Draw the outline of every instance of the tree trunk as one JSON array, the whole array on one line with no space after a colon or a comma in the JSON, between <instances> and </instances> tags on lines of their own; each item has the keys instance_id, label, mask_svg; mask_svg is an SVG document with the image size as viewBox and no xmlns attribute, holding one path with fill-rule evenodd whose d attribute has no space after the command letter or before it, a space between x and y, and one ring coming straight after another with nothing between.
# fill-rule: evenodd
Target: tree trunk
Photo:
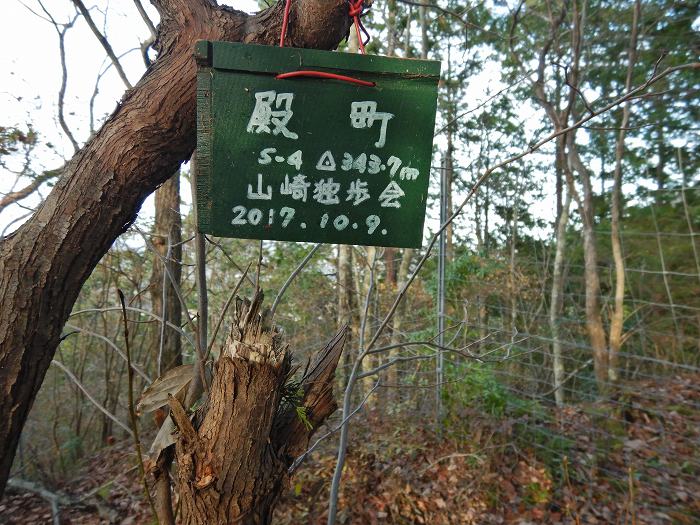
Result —
<instances>
[{"instance_id":1,"label":"tree trunk","mask_svg":"<svg viewBox=\"0 0 700 525\"><path fill-rule=\"evenodd\" d=\"M336 408L332 393L335 369L345 341L345 327L319 354L301 382L302 394L287 392L285 386L291 369L291 356L276 329L269 325L269 315L259 313L262 297L260 293L253 302L237 300L232 329L215 366L214 376L207 404L196 412L193 424L179 402L171 396L170 403L173 418L179 431L176 444L177 479L184 525L225 525L235 523L246 525L270 524L275 506L286 484L289 468L297 457L305 451L312 433Z\"/></svg>"},{"instance_id":2,"label":"tree trunk","mask_svg":"<svg viewBox=\"0 0 700 525\"><path fill-rule=\"evenodd\" d=\"M0 495L4 489L23 425L60 340L61 331L82 286L96 265L118 236L130 226L145 198L191 155L195 144L195 86L196 66L193 57L194 44L198 39L226 40L275 45L279 39L284 5L279 3L254 16L225 7L217 8L207 0L151 0L160 12L158 47L159 57L133 90L128 91L114 112L94 137L69 162L61 178L33 217L0 244L0 422ZM349 22L347 0L297 0L292 5L287 41L290 46L332 49L348 34Z\"/></svg>"},{"instance_id":3,"label":"tree trunk","mask_svg":"<svg viewBox=\"0 0 700 525\"><path fill-rule=\"evenodd\" d=\"M489 255L490 241L490 227L489 223L490 203L490 190L489 181L487 180L483 183L484 193L483 205L484 215L483 240L484 255L487 259ZM488 169L488 162L487 167Z\"/></svg>"},{"instance_id":4,"label":"tree trunk","mask_svg":"<svg viewBox=\"0 0 700 525\"><path fill-rule=\"evenodd\" d=\"M353 258L352 247L348 245L338 245L338 297L337 326L349 325L351 328L347 337L351 346L356 343L359 332L359 319L357 313L357 304L355 290L355 281L353 265ZM351 361L352 357L350 352L346 352L344 356L342 381L344 388L345 381L345 377L352 366Z\"/></svg>"},{"instance_id":5,"label":"tree trunk","mask_svg":"<svg viewBox=\"0 0 700 525\"><path fill-rule=\"evenodd\" d=\"M179 171L155 191L155 222L152 243L160 256L154 256L150 287L152 310L163 319L158 330L154 331L154 342L157 376L174 367L182 364L180 335L165 325L166 321L180 327L182 319L181 305L172 282L165 271L163 260L165 260L176 286L180 287L182 254L182 224L180 212L180 176Z\"/></svg>"},{"instance_id":6,"label":"tree trunk","mask_svg":"<svg viewBox=\"0 0 700 525\"><path fill-rule=\"evenodd\" d=\"M412 58L411 45L411 27L413 16L413 10L412 5L408 5L408 12L406 22L405 34L404 43L404 58Z\"/></svg>"},{"instance_id":7,"label":"tree trunk","mask_svg":"<svg viewBox=\"0 0 700 525\"><path fill-rule=\"evenodd\" d=\"M362 291L361 298L363 302L361 315L360 354L372 338L372 321L373 317L372 312L372 307L376 290L379 256L378 249L374 246L368 246L366 249L366 268L362 285ZM371 370L376 366L376 355L367 355L361 364L361 371L364 372ZM374 379L370 376L365 378L361 381L361 392L362 396L368 393L372 388L374 384ZM371 404L369 399L367 405Z\"/></svg>"},{"instance_id":8,"label":"tree trunk","mask_svg":"<svg viewBox=\"0 0 700 525\"><path fill-rule=\"evenodd\" d=\"M602 319L600 305L600 282L598 272L597 247L594 226L593 191L589 173L580 158L575 142L575 133L571 133L567 136L568 148L567 154L569 164L579 175L583 188L583 197L578 209L582 219L582 229L584 260L585 290L585 304L586 324L594 359L594 368L598 388L601 393L606 390L609 362L606 335ZM569 191L573 193L575 189L570 186Z\"/></svg>"},{"instance_id":9,"label":"tree trunk","mask_svg":"<svg viewBox=\"0 0 700 525\"><path fill-rule=\"evenodd\" d=\"M519 178L516 176L514 193L511 205L512 212L510 232L509 274L509 282L508 286L509 290L510 314L510 330L513 335L516 331L517 310L516 259L518 233L519 211L519 203L520 195L518 191L518 182Z\"/></svg>"},{"instance_id":10,"label":"tree trunk","mask_svg":"<svg viewBox=\"0 0 700 525\"><path fill-rule=\"evenodd\" d=\"M552 351L554 384L553 385L556 405L561 408L565 401L563 385L565 374L565 366L562 356L562 351L560 327L560 318L563 303L564 273L564 265L566 245L566 230L569 218L569 212L571 200L571 192L567 192L566 199L558 219L556 234L556 248L552 280L551 299L549 320L552 340Z\"/></svg>"},{"instance_id":11,"label":"tree trunk","mask_svg":"<svg viewBox=\"0 0 700 525\"><path fill-rule=\"evenodd\" d=\"M664 130L664 123L661 123L658 128L657 149L658 162L655 168L656 187L655 198L656 204L659 205L662 201L662 193L665 187L667 176L665 172L666 160L665 135Z\"/></svg>"},{"instance_id":12,"label":"tree trunk","mask_svg":"<svg viewBox=\"0 0 700 525\"><path fill-rule=\"evenodd\" d=\"M392 321L392 332L390 345L398 345L403 339L402 332L407 310L407 298L405 298L398 305ZM397 280L397 290L402 290L408 280L410 267L414 252L414 249L406 248L403 252ZM398 374L398 364L387 368L387 382L389 386L388 397L389 402L398 397L395 395L398 390L399 379ZM388 352L388 360L390 361L400 356L400 348L396 347Z\"/></svg>"},{"instance_id":13,"label":"tree trunk","mask_svg":"<svg viewBox=\"0 0 700 525\"><path fill-rule=\"evenodd\" d=\"M388 35L387 36L387 48L386 52L387 56L394 56L397 45L397 9L396 0L387 0L387 13L386 26Z\"/></svg>"},{"instance_id":14,"label":"tree trunk","mask_svg":"<svg viewBox=\"0 0 700 525\"><path fill-rule=\"evenodd\" d=\"M453 202L452 188L454 176L454 140L456 113L454 91L452 84L451 51L451 47L448 47L448 73L446 81L447 85L447 117L448 121L447 132L447 146L444 160L445 178L446 204L446 212L445 217L452 216ZM446 240L446 259L448 263L454 260L454 222L450 222L447 227L445 232Z\"/></svg>"},{"instance_id":15,"label":"tree trunk","mask_svg":"<svg viewBox=\"0 0 700 525\"><path fill-rule=\"evenodd\" d=\"M610 344L608 377L611 382L618 380L618 358L622 342L624 315L625 268L622 251L620 224L622 213L621 195L622 191L622 159L624 154L626 129L628 127L631 113L631 101L628 100L623 107L623 113L620 125L620 129L616 143L616 151L614 177L611 200L611 241L615 270L615 284L614 309L610 324L609 344ZM637 54L637 38L638 24L641 14L641 1L637 0L635 4L630 41L628 52L628 66L625 87L626 92L631 89L634 66Z\"/></svg>"},{"instance_id":16,"label":"tree trunk","mask_svg":"<svg viewBox=\"0 0 700 525\"><path fill-rule=\"evenodd\" d=\"M421 59L428 59L428 49L429 45L428 38L427 7L427 0L421 0L421 3L419 5L419 16L421 31Z\"/></svg>"}]
</instances>

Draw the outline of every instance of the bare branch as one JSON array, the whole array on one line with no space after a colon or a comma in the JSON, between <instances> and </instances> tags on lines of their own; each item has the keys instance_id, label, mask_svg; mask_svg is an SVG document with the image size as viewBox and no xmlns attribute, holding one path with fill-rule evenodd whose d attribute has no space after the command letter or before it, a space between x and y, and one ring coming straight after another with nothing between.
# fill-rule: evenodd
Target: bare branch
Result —
<instances>
[{"instance_id":1,"label":"bare branch","mask_svg":"<svg viewBox=\"0 0 700 525\"><path fill-rule=\"evenodd\" d=\"M220 250L224 256L238 271L243 272L246 276L246 278L251 285L255 287L255 282L252 277L249 276L247 271L244 271L244 268L239 265L228 253L221 244L212 239L212 238L205 235L205 239L211 244Z\"/></svg>"},{"instance_id":2,"label":"bare branch","mask_svg":"<svg viewBox=\"0 0 700 525\"><path fill-rule=\"evenodd\" d=\"M306 450L303 454L296 458L288 470L288 475L292 475L306 458L310 454L317 448L319 444L345 426L354 415L365 405L369 398L380 385L380 381L377 381L374 386L364 397L355 409L342 420L340 424L316 440L313 445Z\"/></svg>"},{"instance_id":3,"label":"bare branch","mask_svg":"<svg viewBox=\"0 0 700 525\"><path fill-rule=\"evenodd\" d=\"M138 11L149 30L152 41L157 37L157 32L155 26L150 18L146 12L141 1L142 0L134 0L134 3Z\"/></svg>"},{"instance_id":4,"label":"bare branch","mask_svg":"<svg viewBox=\"0 0 700 525\"><path fill-rule=\"evenodd\" d=\"M229 307L236 295L248 273L249 270L252 263L249 263L243 274L229 296L223 308L213 332L204 359L204 364L208 359L215 342L218 332Z\"/></svg>"},{"instance_id":5,"label":"bare branch","mask_svg":"<svg viewBox=\"0 0 700 525\"><path fill-rule=\"evenodd\" d=\"M44 182L60 176L63 172L63 168L59 168L59 169L47 171L35 177L30 184L19 190L11 192L3 196L0 200L0 213L8 206L26 198L36 191Z\"/></svg>"},{"instance_id":6,"label":"bare branch","mask_svg":"<svg viewBox=\"0 0 700 525\"><path fill-rule=\"evenodd\" d=\"M113 311L121 311L121 307L107 307L105 308L94 308L84 309L73 312L70 316L71 318L86 313L103 313ZM149 316L158 322L162 322L162 318L153 312L139 308L127 306L127 310L133 312ZM178 326L175 325L168 321L166 321L166 325L171 329L176 331L188 341L192 347L195 347L195 343L187 333Z\"/></svg>"},{"instance_id":7,"label":"bare branch","mask_svg":"<svg viewBox=\"0 0 700 525\"><path fill-rule=\"evenodd\" d=\"M64 326L71 330L93 337L97 338L103 341L117 352L118 355L128 363L127 355L110 339L105 336L69 323ZM133 363L131 363L131 367L148 383L152 382L151 378L139 367Z\"/></svg>"},{"instance_id":8,"label":"bare branch","mask_svg":"<svg viewBox=\"0 0 700 525\"><path fill-rule=\"evenodd\" d=\"M143 461L141 443L139 435L137 418L134 400L133 383L133 371L131 367L131 357L129 340L128 321L125 298L121 289L117 289L122 309L122 316L124 332L125 345L128 367L127 366L128 388L128 406L136 455L145 496L150 506L154 516L157 516L154 504L150 494L146 478L145 469Z\"/></svg>"},{"instance_id":9,"label":"bare branch","mask_svg":"<svg viewBox=\"0 0 700 525\"><path fill-rule=\"evenodd\" d=\"M316 252L321 246L320 242L313 247L295 269L289 276L288 278L280 289L272 305L270 313L270 319L274 318L275 311L282 297L290 285L296 277L307 264Z\"/></svg>"},{"instance_id":10,"label":"bare branch","mask_svg":"<svg viewBox=\"0 0 700 525\"><path fill-rule=\"evenodd\" d=\"M99 94L99 85L103 77L115 63L110 61L100 72L96 77L95 84L89 103L89 128L91 136L95 132L94 121L95 121L94 114L94 104L98 94ZM132 48L119 55L117 59L120 59L132 52L137 50L139 48ZM108 57L104 59L106 61Z\"/></svg>"},{"instance_id":11,"label":"bare branch","mask_svg":"<svg viewBox=\"0 0 700 525\"><path fill-rule=\"evenodd\" d=\"M195 325L191 316L180 286L172 272L167 260L158 251L153 244L150 238L141 230L136 225L132 225L132 228L139 233L148 247L160 260L163 265L163 269L167 274L172 286L173 290L178 298L185 314L186 319L191 329L195 334L195 347L198 359L203 363L204 359L205 350L202 344L202 340L207 338L202 338L200 333L199 326ZM198 377L202 384L206 386L206 382L204 368L200 366L196 368L198 373ZM200 321L202 313L199 311Z\"/></svg>"},{"instance_id":12,"label":"bare branch","mask_svg":"<svg viewBox=\"0 0 700 525\"><path fill-rule=\"evenodd\" d=\"M80 148L65 120L64 111L64 102L67 85L68 75L66 62L65 45L65 36L68 30L72 28L78 17L77 14L69 23L62 24L62 28L58 28L61 24L57 23L49 11L46 9L41 0L39 0L39 5L50 20L54 27L59 37L59 51L62 73L62 78L58 96L58 116L59 124L71 143L76 154Z\"/></svg>"},{"instance_id":13,"label":"bare branch","mask_svg":"<svg viewBox=\"0 0 700 525\"><path fill-rule=\"evenodd\" d=\"M95 24L91 16L89 11L81 0L71 0L83 16L91 30L102 46L109 57L123 82L128 89L132 89L133 87L126 75L121 65L108 40L100 31Z\"/></svg>"},{"instance_id":14,"label":"bare branch","mask_svg":"<svg viewBox=\"0 0 700 525\"><path fill-rule=\"evenodd\" d=\"M113 414L110 412L93 397L71 371L62 363L56 360L52 360L51 363L61 369L69 378L83 393L90 402L110 419L123 429L131 436L133 437L133 433L129 427L121 421Z\"/></svg>"}]
</instances>

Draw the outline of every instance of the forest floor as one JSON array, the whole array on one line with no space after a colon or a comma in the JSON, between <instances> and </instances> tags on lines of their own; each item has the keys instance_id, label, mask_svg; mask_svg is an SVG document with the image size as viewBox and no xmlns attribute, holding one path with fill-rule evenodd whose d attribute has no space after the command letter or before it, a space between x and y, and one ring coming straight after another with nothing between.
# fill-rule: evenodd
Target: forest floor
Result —
<instances>
[{"instance_id":1,"label":"forest floor","mask_svg":"<svg viewBox=\"0 0 700 525\"><path fill-rule=\"evenodd\" d=\"M354 423L340 498L340 524L520 524L700 524L700 377L684 376L660 382L638 382L613 401L568 407L547 419L530 410L527 414L502 414L498 417L465 412L448 421L446 434L440 439L426 428L430 420L417 424L403 417L390 418L370 409ZM61 507L61 524L119 523L123 525L149 523L148 507L144 504L132 450L126 442L107 448L86 462L79 475L56 489L72 502ZM335 462L334 439L330 439L310 456L294 478L277 511L275 524L325 524L329 488ZM30 492L11 490L0 503L0 524L52 524L52 511L47 501Z\"/></svg>"}]
</instances>

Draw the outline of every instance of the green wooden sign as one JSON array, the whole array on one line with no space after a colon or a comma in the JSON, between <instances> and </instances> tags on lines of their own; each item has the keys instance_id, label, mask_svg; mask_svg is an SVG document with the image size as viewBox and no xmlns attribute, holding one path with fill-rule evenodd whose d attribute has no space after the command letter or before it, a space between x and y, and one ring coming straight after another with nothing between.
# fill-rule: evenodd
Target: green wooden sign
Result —
<instances>
[{"instance_id":1,"label":"green wooden sign","mask_svg":"<svg viewBox=\"0 0 700 525\"><path fill-rule=\"evenodd\" d=\"M405 247L421 246L430 171L440 63L301 49L202 41L197 43L195 56L199 64L197 90L197 202L200 232L228 237ZM360 85L333 79L310 77L301 71L339 74L371 84ZM293 72L303 76L280 79L277 74Z\"/></svg>"}]
</instances>

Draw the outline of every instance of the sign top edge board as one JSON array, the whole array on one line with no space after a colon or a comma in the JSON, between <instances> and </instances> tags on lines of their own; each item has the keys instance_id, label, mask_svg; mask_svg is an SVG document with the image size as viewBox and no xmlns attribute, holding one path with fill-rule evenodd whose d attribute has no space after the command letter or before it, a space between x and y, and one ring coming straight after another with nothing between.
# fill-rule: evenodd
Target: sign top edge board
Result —
<instances>
[{"instance_id":1,"label":"sign top edge board","mask_svg":"<svg viewBox=\"0 0 700 525\"><path fill-rule=\"evenodd\" d=\"M295 71L306 67L325 68L331 70L346 69L354 72L384 75L409 75L435 81L439 80L441 65L440 61L411 58L392 57L302 48L271 46L233 42L199 40L195 46L195 58L200 65L218 69L277 74Z\"/></svg>"}]
</instances>

